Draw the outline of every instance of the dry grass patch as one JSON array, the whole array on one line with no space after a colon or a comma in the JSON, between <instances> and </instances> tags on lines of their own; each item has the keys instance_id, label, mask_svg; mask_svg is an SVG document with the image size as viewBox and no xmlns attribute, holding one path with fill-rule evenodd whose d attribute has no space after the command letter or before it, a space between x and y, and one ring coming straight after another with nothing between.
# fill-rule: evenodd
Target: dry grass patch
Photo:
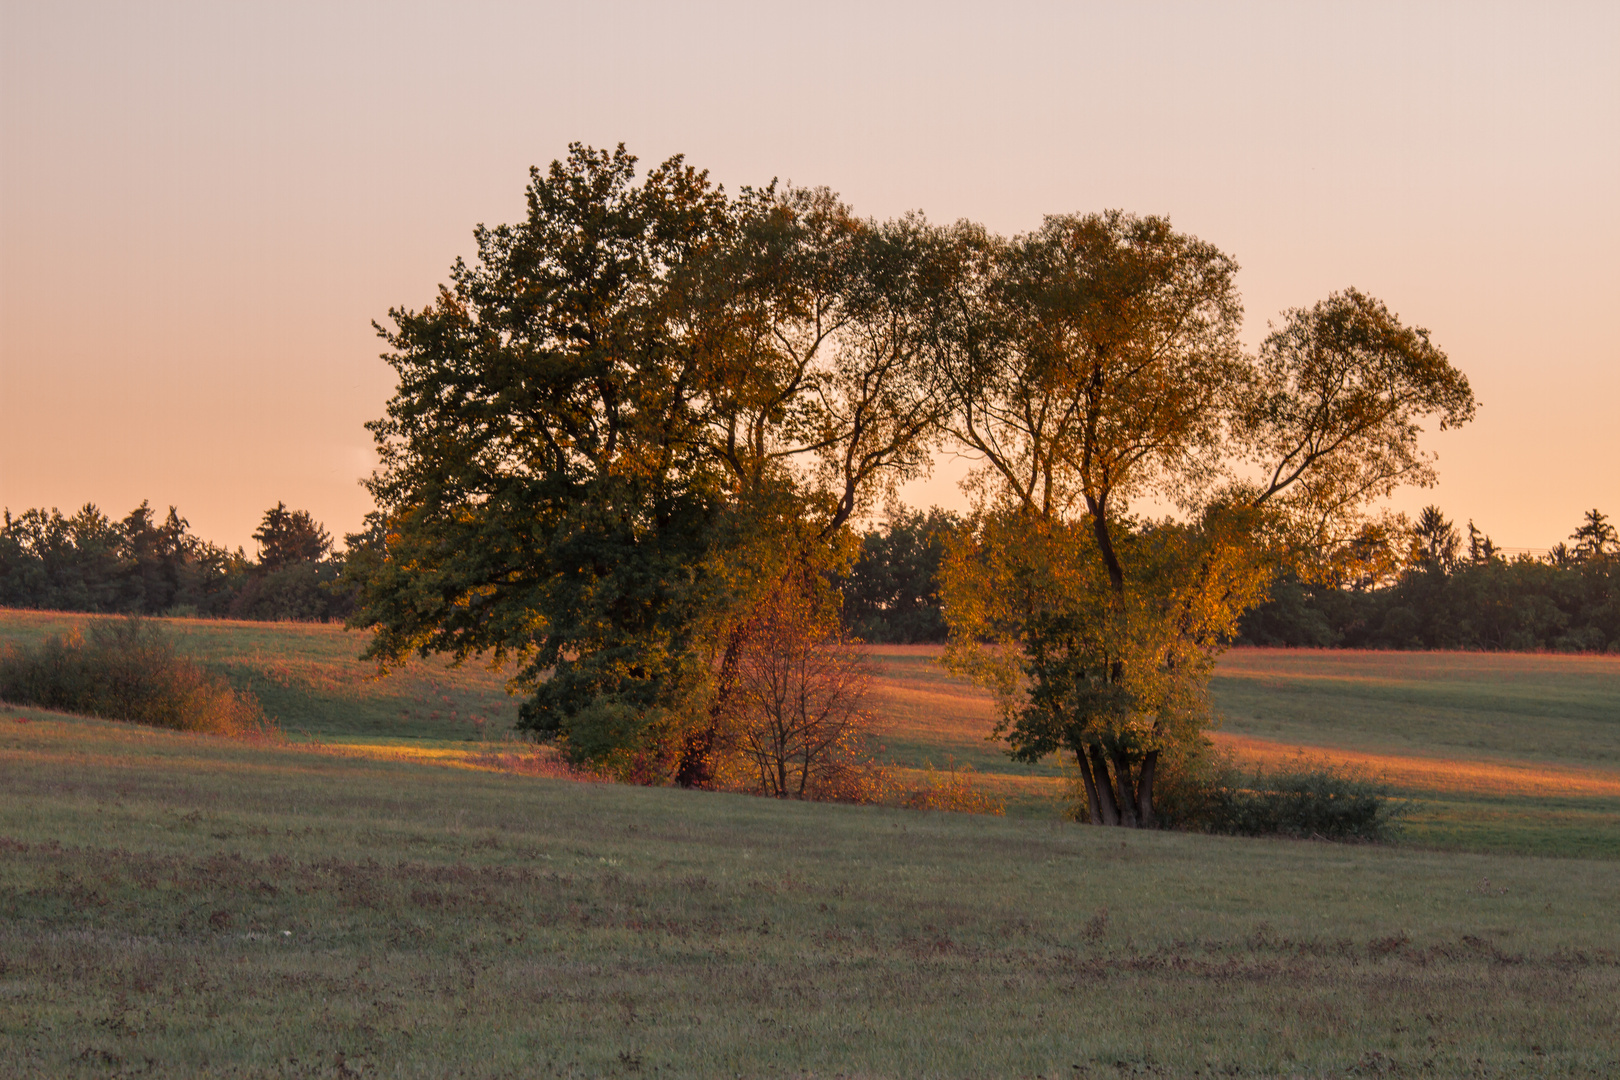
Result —
<instances>
[{"instance_id":1,"label":"dry grass patch","mask_svg":"<svg viewBox=\"0 0 1620 1080\"><path fill-rule=\"evenodd\" d=\"M1603 769L1493 760L1474 760L1369 752L1343 748L1289 744L1217 730L1212 736L1217 747L1228 750L1244 763L1272 768L1293 767L1303 762L1322 762L1328 765L1376 775L1401 788L1418 791L1535 797L1587 797L1620 798L1620 770Z\"/></svg>"}]
</instances>

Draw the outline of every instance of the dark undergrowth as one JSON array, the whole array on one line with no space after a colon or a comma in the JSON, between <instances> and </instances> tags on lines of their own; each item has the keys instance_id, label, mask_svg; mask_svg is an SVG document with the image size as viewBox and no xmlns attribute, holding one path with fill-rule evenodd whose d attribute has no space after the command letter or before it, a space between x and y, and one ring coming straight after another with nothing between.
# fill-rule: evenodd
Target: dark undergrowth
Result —
<instances>
[{"instance_id":1,"label":"dark undergrowth","mask_svg":"<svg viewBox=\"0 0 1620 1080\"><path fill-rule=\"evenodd\" d=\"M1274 836L1354 842L1380 842L1395 839L1412 808L1410 801L1397 797L1388 785L1357 771L1323 762L1303 762L1290 768L1240 767L1231 755L1207 750L1164 763L1155 787L1155 807L1162 826L1186 831L1241 836Z\"/></svg>"}]
</instances>

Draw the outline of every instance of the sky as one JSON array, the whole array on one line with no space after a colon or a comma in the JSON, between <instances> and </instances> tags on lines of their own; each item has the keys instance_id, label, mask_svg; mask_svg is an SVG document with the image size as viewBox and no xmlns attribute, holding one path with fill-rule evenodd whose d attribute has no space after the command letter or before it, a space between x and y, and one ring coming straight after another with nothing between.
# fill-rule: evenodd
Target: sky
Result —
<instances>
[{"instance_id":1,"label":"sky","mask_svg":"<svg viewBox=\"0 0 1620 1080\"><path fill-rule=\"evenodd\" d=\"M834 188L861 214L881 218L919 209L938 222L968 217L1008 236L1038 227L1043 214L1118 209L1162 215L1237 259L1251 348L1279 313L1355 285L1423 328L1469 378L1482 407L1472 425L1424 439L1440 457L1440 486L1397 495L1397 510L1433 503L1507 547L1546 548L1568 536L1591 506L1620 518L1620 4L934 3L94 4L0 0L0 504L7 508L177 506L198 536L253 552L251 533L276 501L311 511L335 536L357 529L371 502L359 481L375 463L365 422L379 416L394 386L371 322L431 300L455 258L473 254L472 227L519 219L528 169L564 155L568 142L626 146L648 166L679 152L729 188L779 179ZM961 507L960 462L946 461L905 500Z\"/></svg>"}]
</instances>

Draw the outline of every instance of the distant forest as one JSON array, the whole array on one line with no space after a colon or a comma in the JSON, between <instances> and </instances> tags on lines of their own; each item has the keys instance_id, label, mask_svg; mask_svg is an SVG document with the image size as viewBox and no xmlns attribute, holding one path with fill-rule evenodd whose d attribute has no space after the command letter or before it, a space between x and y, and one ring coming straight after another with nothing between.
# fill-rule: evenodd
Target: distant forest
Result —
<instances>
[{"instance_id":1,"label":"distant forest","mask_svg":"<svg viewBox=\"0 0 1620 1080\"><path fill-rule=\"evenodd\" d=\"M1568 540L1541 557L1508 557L1470 522L1467 538L1432 506L1411 526L1395 531L1352 580L1338 584L1309 582L1286 570L1273 582L1270 600L1244 616L1236 644L1327 648L1509 650L1620 653L1620 541L1607 516L1593 509ZM89 504L72 516L36 508L14 517L7 510L0 528L0 606L85 612L310 621L345 619L355 606L356 586L343 578L344 560L320 523L280 503L266 512L255 537L256 558L196 538L173 506L161 521L146 502L116 521ZM838 584L847 628L872 643L940 643L947 637L939 590L939 569L948 541L963 519L936 507L928 511L901 510L862 534L859 555ZM367 542L367 533L346 537L351 549Z\"/></svg>"},{"instance_id":2,"label":"distant forest","mask_svg":"<svg viewBox=\"0 0 1620 1080\"><path fill-rule=\"evenodd\" d=\"M1467 539L1432 506L1411 525L1390 530L1377 550L1366 552L1355 573L1342 583L1311 583L1286 570L1271 585L1271 600L1245 614L1235 643L1271 646L1389 649L1526 650L1620 653L1620 548L1615 529L1604 514L1592 509L1567 543L1557 545L1544 557L1506 557L1490 538L1469 524ZM961 520L937 508L927 513L901 512L863 536L860 557L842 584L845 617L852 630L868 641L890 643L943 642L947 636L939 599L938 571L948 538Z\"/></svg>"},{"instance_id":3,"label":"distant forest","mask_svg":"<svg viewBox=\"0 0 1620 1080\"><path fill-rule=\"evenodd\" d=\"M333 553L331 537L307 512L290 510L281 502L266 512L253 537L259 550L252 560L239 548L233 552L195 536L173 506L161 521L146 501L117 521L89 503L71 517L57 510L31 509L15 517L7 509L0 527L0 606L77 612L216 617L261 620L319 621L345 618L354 607L354 591L340 582L344 558Z\"/></svg>"},{"instance_id":4,"label":"distant forest","mask_svg":"<svg viewBox=\"0 0 1620 1080\"><path fill-rule=\"evenodd\" d=\"M1242 622L1239 644L1380 649L1537 650L1620 654L1620 547L1613 524L1594 508L1571 537L1540 558L1523 553L1511 559L1469 522L1466 541L1434 506L1424 509L1416 524L1397 537L1400 543L1377 571L1347 585L1312 584L1286 572L1273 583L1269 602L1248 612Z\"/></svg>"}]
</instances>

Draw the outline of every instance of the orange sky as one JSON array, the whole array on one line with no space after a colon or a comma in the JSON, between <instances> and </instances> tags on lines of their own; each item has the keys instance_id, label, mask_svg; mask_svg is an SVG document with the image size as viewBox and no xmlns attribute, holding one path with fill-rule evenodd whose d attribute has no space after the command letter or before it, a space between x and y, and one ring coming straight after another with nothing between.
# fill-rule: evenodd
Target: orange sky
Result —
<instances>
[{"instance_id":1,"label":"orange sky","mask_svg":"<svg viewBox=\"0 0 1620 1080\"><path fill-rule=\"evenodd\" d=\"M106 5L0 1L0 505L74 507L89 499L119 516L143 498L179 506L200 536L239 545L276 500L310 510L336 534L356 528L369 500L356 483L372 462L363 422L379 414L392 384L369 325L392 305L421 306L470 243L471 226L519 217L527 167L560 156L569 140L627 145L648 164L680 150L730 187L780 178L834 187L862 213L884 217L918 207L937 221L967 216L1008 234L1034 227L1043 213L1119 208L1164 215L1238 259L1252 345L1278 311L1354 284L1432 334L1470 378L1484 407L1470 428L1429 440L1441 454L1441 488L1402 496L1403 508L1435 501L1461 522L1471 517L1501 545L1545 547L1565 537L1594 504L1620 518L1620 262L1620 5L1442 4L822 4ZM944 479L910 489L914 502L960 500Z\"/></svg>"}]
</instances>

